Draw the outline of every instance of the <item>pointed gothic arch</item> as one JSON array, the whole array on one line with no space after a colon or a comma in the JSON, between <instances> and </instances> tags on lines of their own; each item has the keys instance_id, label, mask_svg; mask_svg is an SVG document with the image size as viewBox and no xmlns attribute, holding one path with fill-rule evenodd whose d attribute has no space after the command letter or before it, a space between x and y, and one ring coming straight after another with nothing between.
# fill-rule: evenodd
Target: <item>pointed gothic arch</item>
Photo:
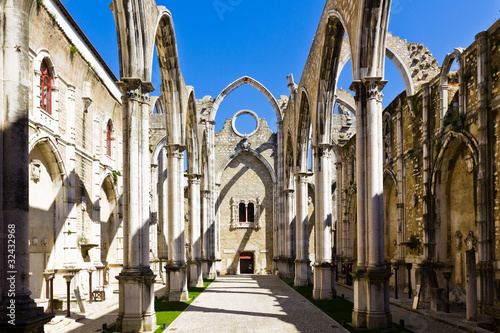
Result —
<instances>
[{"instance_id":1,"label":"pointed gothic arch","mask_svg":"<svg viewBox=\"0 0 500 333\"><path fill-rule=\"evenodd\" d=\"M225 98L233 91L242 85L247 84L253 87L263 94L268 100L275 111L278 123L282 121L282 116L281 111L278 104L276 100L269 90L263 85L259 81L247 76L245 76L238 79L229 85L218 95L213 104L210 113L209 121L215 121L215 118L220 105Z\"/></svg>"}]
</instances>

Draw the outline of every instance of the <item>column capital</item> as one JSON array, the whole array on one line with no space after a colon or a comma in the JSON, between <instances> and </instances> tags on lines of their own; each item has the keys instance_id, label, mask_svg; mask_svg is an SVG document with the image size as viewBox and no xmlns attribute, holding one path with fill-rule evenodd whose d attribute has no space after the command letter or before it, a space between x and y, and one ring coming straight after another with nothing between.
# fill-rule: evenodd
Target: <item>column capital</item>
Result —
<instances>
[{"instance_id":1,"label":"column capital","mask_svg":"<svg viewBox=\"0 0 500 333\"><path fill-rule=\"evenodd\" d=\"M382 77L365 77L361 80L354 80L349 89L355 92L355 101L358 102L364 100L375 99L381 103L383 96L382 91L388 81L382 79Z\"/></svg>"},{"instance_id":2,"label":"column capital","mask_svg":"<svg viewBox=\"0 0 500 333\"><path fill-rule=\"evenodd\" d=\"M314 173L309 171L307 172L300 172L296 174L295 175L296 179L299 181L303 183L306 183L309 178L310 177L314 175Z\"/></svg>"},{"instance_id":3,"label":"column capital","mask_svg":"<svg viewBox=\"0 0 500 333\"><path fill-rule=\"evenodd\" d=\"M189 180L191 184L200 184L202 176L203 175L197 174L188 174L186 175Z\"/></svg>"},{"instance_id":4,"label":"column capital","mask_svg":"<svg viewBox=\"0 0 500 333\"><path fill-rule=\"evenodd\" d=\"M209 198L211 193L211 191L207 190L201 190L201 194L203 198Z\"/></svg>"},{"instance_id":5,"label":"column capital","mask_svg":"<svg viewBox=\"0 0 500 333\"><path fill-rule=\"evenodd\" d=\"M294 189L285 189L282 191L286 194L285 195L289 196L293 196L293 195L295 191Z\"/></svg>"}]
</instances>

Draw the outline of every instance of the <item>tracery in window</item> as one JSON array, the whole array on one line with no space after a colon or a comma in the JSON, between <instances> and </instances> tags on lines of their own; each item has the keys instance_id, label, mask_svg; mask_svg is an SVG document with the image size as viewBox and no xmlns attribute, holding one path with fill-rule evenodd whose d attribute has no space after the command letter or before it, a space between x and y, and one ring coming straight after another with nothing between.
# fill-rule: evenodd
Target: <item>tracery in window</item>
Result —
<instances>
[{"instance_id":1,"label":"tracery in window","mask_svg":"<svg viewBox=\"0 0 500 333\"><path fill-rule=\"evenodd\" d=\"M106 139L105 143L106 153L107 156L111 157L112 149L112 124L111 120L109 121L108 122L106 132Z\"/></svg>"},{"instance_id":2,"label":"tracery in window","mask_svg":"<svg viewBox=\"0 0 500 333\"><path fill-rule=\"evenodd\" d=\"M40 108L51 115L52 99L52 76L46 62L42 61L40 68Z\"/></svg>"}]
</instances>

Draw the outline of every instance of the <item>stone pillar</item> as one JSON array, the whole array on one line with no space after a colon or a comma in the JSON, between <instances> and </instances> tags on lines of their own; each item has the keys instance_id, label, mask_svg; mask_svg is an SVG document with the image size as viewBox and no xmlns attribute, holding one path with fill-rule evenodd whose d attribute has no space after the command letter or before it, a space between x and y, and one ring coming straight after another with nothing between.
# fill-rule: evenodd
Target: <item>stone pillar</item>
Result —
<instances>
[{"instance_id":1,"label":"stone pillar","mask_svg":"<svg viewBox=\"0 0 500 333\"><path fill-rule=\"evenodd\" d=\"M1 177L0 194L2 201L0 220L2 238L0 254L0 289L2 294L0 298L0 332L43 332L43 325L53 318L53 314L45 314L42 308L37 306L30 297L29 282L29 214L29 167L28 116L30 91L29 40L29 13L32 1L5 1L0 12L3 28L0 34L1 44L0 59L2 66L2 74L0 86L0 123L2 134L0 141L0 173Z\"/></svg>"},{"instance_id":2,"label":"stone pillar","mask_svg":"<svg viewBox=\"0 0 500 333\"><path fill-rule=\"evenodd\" d=\"M153 89L151 84L137 79L122 78L119 85L123 92L123 127L129 130L124 131L123 166L124 188L123 195L124 203L123 212L124 234L124 263L122 271L117 278L119 282L119 312L117 320L117 330L123 332L151 331L156 325L156 318L154 310L154 281L155 277L149 265L149 225L150 221L149 208L149 177L141 175L150 175L149 148L149 92Z\"/></svg>"},{"instance_id":3,"label":"stone pillar","mask_svg":"<svg viewBox=\"0 0 500 333\"><path fill-rule=\"evenodd\" d=\"M314 147L315 189L315 222L316 220L315 231L316 241L314 283L313 295L314 299L329 300L335 298L335 292L334 279L332 265L332 212L331 189L331 179L330 175L332 151L331 145L319 145Z\"/></svg>"},{"instance_id":4,"label":"stone pillar","mask_svg":"<svg viewBox=\"0 0 500 333\"><path fill-rule=\"evenodd\" d=\"M435 224L434 221L434 200L432 194L431 184L432 170L432 150L430 134L432 130L430 126L431 111L429 107L431 90L430 86L427 82L423 87L422 117L423 119L422 133L423 139L423 210L424 236L423 242L424 248L424 256L423 260L419 265L421 276L421 302L426 303L430 302L431 296L431 290L438 287L437 277L434 269L436 256Z\"/></svg>"},{"instance_id":5,"label":"stone pillar","mask_svg":"<svg viewBox=\"0 0 500 333\"><path fill-rule=\"evenodd\" d=\"M308 177L313 174L307 173L299 173L296 178L296 248L295 271L295 275L294 286L305 286L309 285L309 266L308 249L309 245L308 224Z\"/></svg>"},{"instance_id":6,"label":"stone pillar","mask_svg":"<svg viewBox=\"0 0 500 333\"><path fill-rule=\"evenodd\" d=\"M294 278L294 270L292 265L294 256L294 238L295 210L294 189L288 189L284 191L286 199L286 209L284 231L285 229L284 248L285 250L283 258L283 265L282 276L286 278Z\"/></svg>"},{"instance_id":7,"label":"stone pillar","mask_svg":"<svg viewBox=\"0 0 500 333\"><path fill-rule=\"evenodd\" d=\"M208 212L209 208L208 205L210 198L210 191L206 190L202 190L201 193L201 238L202 244L201 248L202 268L202 277L205 279L209 278L211 279L214 277L209 277L209 274L211 263L209 259L210 248L209 247L209 234L208 236L209 228Z\"/></svg>"},{"instance_id":8,"label":"stone pillar","mask_svg":"<svg viewBox=\"0 0 500 333\"><path fill-rule=\"evenodd\" d=\"M169 213L168 204L168 195L167 176L168 172L167 167L167 160L166 149L162 148L160 152L158 164L159 171L158 174L158 220L159 228L161 228L161 233L159 243L159 255L160 265L167 260L168 256L168 211ZM161 266L159 271L162 271L162 280L166 282L165 272Z\"/></svg>"},{"instance_id":9,"label":"stone pillar","mask_svg":"<svg viewBox=\"0 0 500 333\"><path fill-rule=\"evenodd\" d=\"M476 254L475 250L467 250L466 253L466 319L469 321L477 321L477 295L476 260Z\"/></svg>"},{"instance_id":10,"label":"stone pillar","mask_svg":"<svg viewBox=\"0 0 500 333\"><path fill-rule=\"evenodd\" d=\"M383 205L383 156L382 133L382 90L386 82L376 77L371 78L366 77L363 81L353 81L352 89L356 91L357 123L356 145L357 153L356 167L357 179L358 266L355 274L353 324L357 327L365 327L369 329L384 329L390 326L392 320L389 305L389 279L390 273L384 264Z\"/></svg>"},{"instance_id":11,"label":"stone pillar","mask_svg":"<svg viewBox=\"0 0 500 333\"><path fill-rule=\"evenodd\" d=\"M168 260L166 268L166 300L171 301L188 301L187 280L187 268L185 254L184 202L184 194L182 181L183 173L184 153L182 148L178 145L167 145L168 175L168 203L169 207L168 216Z\"/></svg>"},{"instance_id":12,"label":"stone pillar","mask_svg":"<svg viewBox=\"0 0 500 333\"><path fill-rule=\"evenodd\" d=\"M200 184L201 175L193 174L188 175L189 181L189 209L190 235L191 257L189 262L190 276L189 285L193 287L203 287L201 247L202 243L201 234L201 223L200 219L201 215L200 208Z\"/></svg>"},{"instance_id":13,"label":"stone pillar","mask_svg":"<svg viewBox=\"0 0 500 333\"><path fill-rule=\"evenodd\" d=\"M486 308L492 306L494 301L494 244L491 240L494 239L494 216L492 210L494 204L491 198L494 198L492 184L494 183L492 174L493 166L493 158L491 154L494 138L487 133L493 133L493 123L490 118L491 110L491 103L490 96L488 92L488 78L490 74L488 54L490 54L486 33L485 31L476 35L477 55L477 71L478 103L477 108L478 120L477 124L478 128L478 150L477 181L477 213L478 237L478 293L479 291L478 300L481 313Z\"/></svg>"}]
</instances>

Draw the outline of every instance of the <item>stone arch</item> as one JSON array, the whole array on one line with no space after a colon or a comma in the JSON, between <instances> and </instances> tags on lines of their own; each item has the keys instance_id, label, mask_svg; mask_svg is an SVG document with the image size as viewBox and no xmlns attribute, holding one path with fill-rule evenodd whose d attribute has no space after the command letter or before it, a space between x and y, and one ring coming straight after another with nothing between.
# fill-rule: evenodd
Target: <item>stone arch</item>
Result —
<instances>
[{"instance_id":1,"label":"stone arch","mask_svg":"<svg viewBox=\"0 0 500 333\"><path fill-rule=\"evenodd\" d=\"M215 121L216 114L222 101L233 91L244 84L247 84L253 87L263 94L268 100L275 111L278 123L282 121L282 116L281 111L278 104L276 100L269 90L263 85L258 81L248 76L244 76L235 81L226 87L218 96L215 100L212 106L209 119L211 121Z\"/></svg>"},{"instance_id":2,"label":"stone arch","mask_svg":"<svg viewBox=\"0 0 500 333\"><path fill-rule=\"evenodd\" d=\"M384 182L383 180L384 192L384 257L389 261L397 256L397 222L398 215L397 208L398 199L397 194L397 178L395 172L389 168L384 169Z\"/></svg>"},{"instance_id":3,"label":"stone arch","mask_svg":"<svg viewBox=\"0 0 500 333\"><path fill-rule=\"evenodd\" d=\"M449 101L449 80L448 75L450 72L452 64L456 59L459 69L457 73L458 77L458 92L455 94L458 94L458 108L460 113L464 113L466 109L466 104L464 90L464 83L462 77L463 72L465 68L465 61L463 57L463 48L455 48L453 53L448 53L445 58L442 65L440 75L440 121L441 129L444 125L444 117L448 111Z\"/></svg>"},{"instance_id":4,"label":"stone arch","mask_svg":"<svg viewBox=\"0 0 500 333\"><path fill-rule=\"evenodd\" d=\"M29 171L29 238L31 243L29 247L29 258L30 270L33 274L30 278L30 289L34 299L43 298L45 281L42 274L44 270L61 268L64 261L64 239L65 213L64 209L65 185L67 180L65 168L61 155L56 145L50 137L43 137L33 140L29 147Z\"/></svg>"},{"instance_id":5,"label":"stone arch","mask_svg":"<svg viewBox=\"0 0 500 333\"><path fill-rule=\"evenodd\" d=\"M123 239L123 228L120 224L118 213L118 203L119 197L113 174L108 171L101 177L99 192L99 201L95 204L98 208L98 219L99 227L93 232L99 236L97 249L91 251L96 251L97 258L94 257L94 260L100 261L103 265L108 266L107 274L104 274L104 280L100 282L104 286L119 282L111 278L119 274L122 267L121 253L123 245L119 240Z\"/></svg>"},{"instance_id":6,"label":"stone arch","mask_svg":"<svg viewBox=\"0 0 500 333\"><path fill-rule=\"evenodd\" d=\"M309 154L309 148L312 130L311 111L309 96L306 88L300 86L298 95L300 96L299 109L299 119L297 123L296 129L297 137L297 157L296 166L298 171L303 172L307 171L308 159L312 157Z\"/></svg>"},{"instance_id":7,"label":"stone arch","mask_svg":"<svg viewBox=\"0 0 500 333\"><path fill-rule=\"evenodd\" d=\"M464 286L464 263L465 247L463 242L469 231L473 231L477 240L478 235L475 221L477 216L477 189L476 185L478 154L477 144L469 133L457 133L451 132L444 138L441 150L438 155L432 176L432 189L435 200L436 223L438 227L435 232L435 253L435 257L444 260L451 260L456 268L455 275L452 285L459 285ZM460 235L456 235L460 230Z\"/></svg>"},{"instance_id":8,"label":"stone arch","mask_svg":"<svg viewBox=\"0 0 500 333\"><path fill-rule=\"evenodd\" d=\"M191 86L188 99L186 118L184 122L186 127L186 139L187 161L188 173L195 174L200 174L199 166L200 166L199 160L200 154L200 150L198 136L198 131L197 127L198 121L196 109L196 105L194 95L194 90Z\"/></svg>"},{"instance_id":9,"label":"stone arch","mask_svg":"<svg viewBox=\"0 0 500 333\"><path fill-rule=\"evenodd\" d=\"M269 172L273 184L276 184L277 180L276 175L273 168L270 164L265 157L255 150L250 148L248 151L243 151L242 149L238 148L235 152L226 159L221 165L218 171L217 171L215 183L220 184L222 176L224 171L230 163L240 155L247 152L258 159L258 160L262 162Z\"/></svg>"},{"instance_id":10,"label":"stone arch","mask_svg":"<svg viewBox=\"0 0 500 333\"><path fill-rule=\"evenodd\" d=\"M162 100L160 96L153 96L151 97L150 106L150 113L148 114L152 115L154 114L154 110L156 107L157 113L158 114L165 114L165 111L163 105Z\"/></svg>"},{"instance_id":11,"label":"stone arch","mask_svg":"<svg viewBox=\"0 0 500 333\"><path fill-rule=\"evenodd\" d=\"M60 152L55 142L52 138L48 136L39 137L35 136L30 138L29 151L30 154L36 145L41 145L43 152L48 156L52 156L49 161L53 166L57 165L57 168L51 168L51 176L55 179L56 177L60 177L61 182L67 179L68 174L66 170L65 165ZM47 154L50 152L52 154Z\"/></svg>"},{"instance_id":12,"label":"stone arch","mask_svg":"<svg viewBox=\"0 0 500 333\"><path fill-rule=\"evenodd\" d=\"M335 96L337 77L344 36L347 32L342 15L337 11L333 10L328 13L327 18L325 37L323 43L319 75L317 105L313 121L313 139L315 144L328 143L331 136L331 123L335 105Z\"/></svg>"},{"instance_id":13,"label":"stone arch","mask_svg":"<svg viewBox=\"0 0 500 333\"><path fill-rule=\"evenodd\" d=\"M398 69L402 77L405 84L405 88L407 96L411 96L415 94L415 85L412 79L412 76L409 68L400 54L394 49L388 46L386 46L385 54L393 63ZM337 74L337 80L340 75L343 69L348 62L351 58L351 53L346 53L342 59L339 64L339 70Z\"/></svg>"},{"instance_id":14,"label":"stone arch","mask_svg":"<svg viewBox=\"0 0 500 333\"><path fill-rule=\"evenodd\" d=\"M336 103L337 103L347 108L354 115L356 115L356 110L355 106L350 103L349 101L345 100L344 99L337 96L336 99Z\"/></svg>"}]
</instances>

